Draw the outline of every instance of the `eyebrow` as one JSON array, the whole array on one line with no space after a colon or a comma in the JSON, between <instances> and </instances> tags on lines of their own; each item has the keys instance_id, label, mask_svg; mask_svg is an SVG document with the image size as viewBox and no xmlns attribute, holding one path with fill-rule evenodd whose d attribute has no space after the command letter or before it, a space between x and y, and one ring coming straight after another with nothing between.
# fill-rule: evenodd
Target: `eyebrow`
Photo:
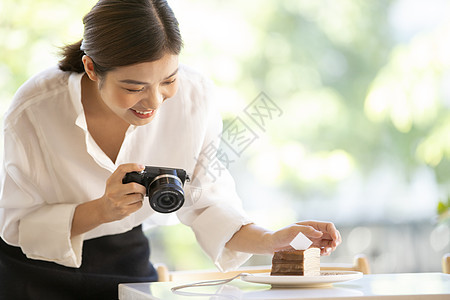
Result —
<instances>
[{"instance_id":1,"label":"eyebrow","mask_svg":"<svg viewBox=\"0 0 450 300\"><path fill-rule=\"evenodd\" d=\"M125 80L120 80L119 82L128 84L141 85L148 85L148 82L146 82L130 79L123 79ZM178 72L178 67L174 72L162 80L166 80L173 76Z\"/></svg>"}]
</instances>

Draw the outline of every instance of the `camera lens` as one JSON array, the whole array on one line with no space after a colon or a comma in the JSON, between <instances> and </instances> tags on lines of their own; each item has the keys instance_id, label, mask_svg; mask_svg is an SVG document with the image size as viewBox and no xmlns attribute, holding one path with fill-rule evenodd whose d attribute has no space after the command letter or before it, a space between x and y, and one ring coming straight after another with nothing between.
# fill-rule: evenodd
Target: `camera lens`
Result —
<instances>
[{"instance_id":1,"label":"camera lens","mask_svg":"<svg viewBox=\"0 0 450 300\"><path fill-rule=\"evenodd\" d=\"M154 179L150 184L148 188L148 194L151 207L156 211L163 213L169 213L173 212L177 210L183 205L184 201L184 192L182 188L182 183L180 179L175 175L169 174L161 174Z\"/></svg>"},{"instance_id":2,"label":"camera lens","mask_svg":"<svg viewBox=\"0 0 450 300\"><path fill-rule=\"evenodd\" d=\"M170 207L176 200L173 196L165 194L166 195L162 196L159 198L160 204L163 207Z\"/></svg>"}]
</instances>

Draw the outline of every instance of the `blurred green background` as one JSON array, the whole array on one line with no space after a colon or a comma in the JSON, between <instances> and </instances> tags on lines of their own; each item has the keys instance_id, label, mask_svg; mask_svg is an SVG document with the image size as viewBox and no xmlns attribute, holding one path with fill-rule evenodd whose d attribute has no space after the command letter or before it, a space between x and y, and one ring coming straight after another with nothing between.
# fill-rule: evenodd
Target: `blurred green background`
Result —
<instances>
[{"instance_id":1,"label":"blurred green background","mask_svg":"<svg viewBox=\"0 0 450 300\"><path fill-rule=\"evenodd\" d=\"M443 0L338 0L264 0L230 1L168 0L178 18L185 45L180 61L201 71L216 82L225 126L239 116L255 133L258 138L228 165L237 183L238 191L250 216L263 226L275 229L299 220L314 219L334 221L341 231L344 241L335 253L324 261L350 262L355 253L368 254L374 272L406 272L439 271L442 254L450 251L449 205L450 177L450 2ZM82 17L96 1L38 0L1 0L0 5L0 105L3 115L18 87L31 75L56 63L58 59L58 47L79 40L82 35ZM214 268L212 264L196 244L190 229L182 225L148 229L153 251L152 261L165 263L173 269ZM262 129L249 119L244 111L262 92L277 105L282 114L272 117ZM270 263L270 257L256 255L247 264Z\"/></svg>"}]
</instances>

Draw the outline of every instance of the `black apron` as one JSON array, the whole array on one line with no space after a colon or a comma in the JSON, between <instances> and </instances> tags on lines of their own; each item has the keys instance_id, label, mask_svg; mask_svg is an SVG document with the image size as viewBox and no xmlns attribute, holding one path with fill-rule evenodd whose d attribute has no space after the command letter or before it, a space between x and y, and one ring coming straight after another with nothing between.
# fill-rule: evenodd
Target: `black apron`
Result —
<instances>
[{"instance_id":1,"label":"black apron","mask_svg":"<svg viewBox=\"0 0 450 300\"><path fill-rule=\"evenodd\" d=\"M125 233L101 237L84 241L82 256L82 264L80 268L70 268L50 262L28 259L18 247L13 247L7 244L0 238L0 299L12 300L31 299L46 300L56 299L60 300L71 299L77 299L81 300L88 299L118 299L118 283L158 281L157 274L149 260L150 249L148 240L143 233L140 225Z\"/></svg>"}]
</instances>

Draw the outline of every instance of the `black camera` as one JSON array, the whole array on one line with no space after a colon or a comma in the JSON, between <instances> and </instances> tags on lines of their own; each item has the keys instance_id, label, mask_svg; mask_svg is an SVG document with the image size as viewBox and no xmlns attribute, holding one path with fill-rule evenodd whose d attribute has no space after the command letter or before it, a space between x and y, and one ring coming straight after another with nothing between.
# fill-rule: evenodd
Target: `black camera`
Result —
<instances>
[{"instance_id":1,"label":"black camera","mask_svg":"<svg viewBox=\"0 0 450 300\"><path fill-rule=\"evenodd\" d=\"M138 183L146 187L146 194L149 198L150 206L156 211L162 213L170 213L180 209L184 202L184 195L183 186L186 180L189 181L189 177L184 169L177 169L161 167L146 166L144 170L140 172L131 172L126 174L122 181L124 184L132 182Z\"/></svg>"}]
</instances>

